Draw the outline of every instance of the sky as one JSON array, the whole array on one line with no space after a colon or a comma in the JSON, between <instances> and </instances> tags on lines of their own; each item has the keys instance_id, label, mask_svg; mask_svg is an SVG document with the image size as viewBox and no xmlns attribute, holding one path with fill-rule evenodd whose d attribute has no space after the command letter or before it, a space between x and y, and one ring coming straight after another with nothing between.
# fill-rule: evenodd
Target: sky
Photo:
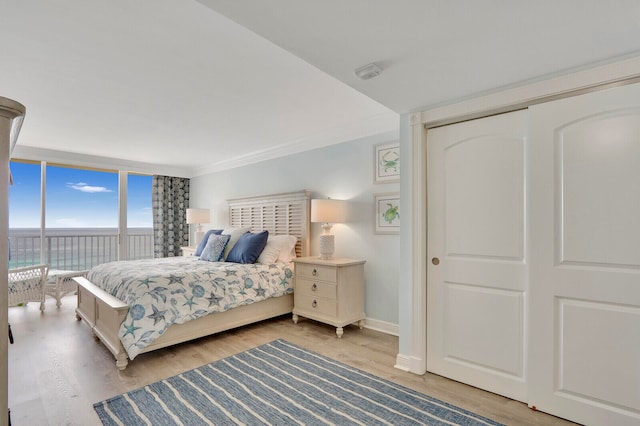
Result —
<instances>
[{"instance_id":1,"label":"sky","mask_svg":"<svg viewBox=\"0 0 640 426\"><path fill-rule=\"evenodd\" d=\"M118 173L49 166L46 171L46 228L118 228ZM40 228L40 195L41 189L40 164L11 162L11 170L14 182L9 191L9 228ZM129 228L139 227L152 228L151 198L152 176L128 175L128 184L127 219Z\"/></svg>"}]
</instances>

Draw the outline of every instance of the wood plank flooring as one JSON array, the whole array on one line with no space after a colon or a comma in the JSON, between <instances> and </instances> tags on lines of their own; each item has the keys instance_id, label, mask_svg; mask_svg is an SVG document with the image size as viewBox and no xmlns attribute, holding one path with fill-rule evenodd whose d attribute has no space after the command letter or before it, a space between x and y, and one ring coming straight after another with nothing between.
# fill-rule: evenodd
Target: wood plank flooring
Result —
<instances>
[{"instance_id":1,"label":"wood plank flooring","mask_svg":"<svg viewBox=\"0 0 640 426\"><path fill-rule=\"evenodd\" d=\"M113 357L103 345L93 339L89 326L75 319L76 296L68 296L63 299L62 307L58 309L53 299L47 299L45 313L41 314L35 302L23 307L9 308L9 319L16 342L9 346L9 404L13 425L101 425L91 405L96 402L268 342L280 338L416 390L509 425L570 425L574 423L531 410L524 404L428 373L421 376L403 372L393 367L398 349L398 338L375 331L348 326L342 339L337 339L334 328L303 318L296 326L289 316L263 322L139 356L123 371L117 371Z\"/></svg>"}]
</instances>

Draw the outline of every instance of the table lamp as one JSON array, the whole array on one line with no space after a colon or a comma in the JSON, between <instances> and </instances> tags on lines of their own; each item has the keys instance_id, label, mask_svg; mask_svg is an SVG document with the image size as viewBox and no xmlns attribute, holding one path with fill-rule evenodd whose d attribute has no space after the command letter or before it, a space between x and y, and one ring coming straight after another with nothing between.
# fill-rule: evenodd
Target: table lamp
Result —
<instances>
[{"instance_id":1,"label":"table lamp","mask_svg":"<svg viewBox=\"0 0 640 426\"><path fill-rule=\"evenodd\" d=\"M324 199L311 199L311 222L318 222L322 223L323 233L320 237L320 259L332 259L335 245L334 236L330 232L332 224L344 222L346 218L346 202L342 200Z\"/></svg>"},{"instance_id":2,"label":"table lamp","mask_svg":"<svg viewBox=\"0 0 640 426\"><path fill-rule=\"evenodd\" d=\"M210 209L188 208L186 211L186 224L196 224L195 240L194 245L197 246L200 242L204 236L204 232L202 229L202 223L209 223L210 219Z\"/></svg>"}]
</instances>

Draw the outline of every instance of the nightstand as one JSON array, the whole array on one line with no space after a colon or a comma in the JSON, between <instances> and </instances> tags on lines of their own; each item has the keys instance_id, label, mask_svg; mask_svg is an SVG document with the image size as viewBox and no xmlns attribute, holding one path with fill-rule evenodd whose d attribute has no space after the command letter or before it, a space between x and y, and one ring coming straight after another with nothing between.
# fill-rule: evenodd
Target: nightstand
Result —
<instances>
[{"instance_id":1,"label":"nightstand","mask_svg":"<svg viewBox=\"0 0 640 426\"><path fill-rule=\"evenodd\" d=\"M365 261L343 258L324 260L317 257L294 258L295 268L293 322L297 323L300 316L335 326L338 338L342 338L344 326L357 322L359 327L363 329L365 316L364 309L364 267Z\"/></svg>"},{"instance_id":2,"label":"nightstand","mask_svg":"<svg viewBox=\"0 0 640 426\"><path fill-rule=\"evenodd\" d=\"M197 248L198 247L192 246L184 246L186 247L181 247L182 253L182 255L187 257L189 256L193 256Z\"/></svg>"}]
</instances>

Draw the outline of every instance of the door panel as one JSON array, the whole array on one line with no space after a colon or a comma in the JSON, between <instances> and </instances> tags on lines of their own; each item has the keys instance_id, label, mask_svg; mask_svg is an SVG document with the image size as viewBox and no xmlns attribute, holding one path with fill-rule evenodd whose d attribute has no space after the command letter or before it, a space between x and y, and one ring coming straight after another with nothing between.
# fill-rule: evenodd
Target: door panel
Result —
<instances>
[{"instance_id":1,"label":"door panel","mask_svg":"<svg viewBox=\"0 0 640 426\"><path fill-rule=\"evenodd\" d=\"M445 163L444 175L446 200L445 242L448 256L483 259L487 260L502 259L523 261L523 145L520 140L500 135L480 135L453 144L445 148L444 157Z\"/></svg>"},{"instance_id":2,"label":"door panel","mask_svg":"<svg viewBox=\"0 0 640 426\"><path fill-rule=\"evenodd\" d=\"M531 107L531 241L531 307L530 404L541 410L587 424L640 424L640 88L635 85L616 88Z\"/></svg>"},{"instance_id":3,"label":"door panel","mask_svg":"<svg viewBox=\"0 0 640 426\"><path fill-rule=\"evenodd\" d=\"M522 401L526 398L525 368L527 283L526 240L526 170L525 166L527 118L525 110L429 130L427 135L428 175L428 245L429 261L427 269L427 370Z\"/></svg>"},{"instance_id":4,"label":"door panel","mask_svg":"<svg viewBox=\"0 0 640 426\"><path fill-rule=\"evenodd\" d=\"M561 168L555 190L561 194L562 202L559 206L562 220L560 262L596 266L640 267L640 227L627 225L638 222L640 211L640 173L637 173L640 156L640 143L638 139L640 132L640 113L636 110L625 110L612 113L604 112L570 124L556 131L557 157Z\"/></svg>"},{"instance_id":5,"label":"door panel","mask_svg":"<svg viewBox=\"0 0 640 426\"><path fill-rule=\"evenodd\" d=\"M508 291L475 285L463 285L447 282L445 305L447 309L445 315L445 352L450 360L465 364L471 368L486 369L515 376L523 376L522 342L523 318L523 309L521 291ZM500 350L496 351L496 342L501 342ZM496 311L497 315L486 315L492 311ZM473 317L473 322L467 319Z\"/></svg>"},{"instance_id":6,"label":"door panel","mask_svg":"<svg viewBox=\"0 0 640 426\"><path fill-rule=\"evenodd\" d=\"M614 330L623 330L631 336L640 336L640 310L636 307L621 306L616 304L588 302L574 299L558 298L556 303L560 341L563 347L559 348L559 376L558 391L568 397L575 396L586 400L595 405L603 403L611 407L618 406L628 407L636 411L640 410L639 377L621 368L612 368L612 366L627 366L637 364L640 359L640 350L638 345L629 345L626 338L622 339Z\"/></svg>"}]
</instances>

